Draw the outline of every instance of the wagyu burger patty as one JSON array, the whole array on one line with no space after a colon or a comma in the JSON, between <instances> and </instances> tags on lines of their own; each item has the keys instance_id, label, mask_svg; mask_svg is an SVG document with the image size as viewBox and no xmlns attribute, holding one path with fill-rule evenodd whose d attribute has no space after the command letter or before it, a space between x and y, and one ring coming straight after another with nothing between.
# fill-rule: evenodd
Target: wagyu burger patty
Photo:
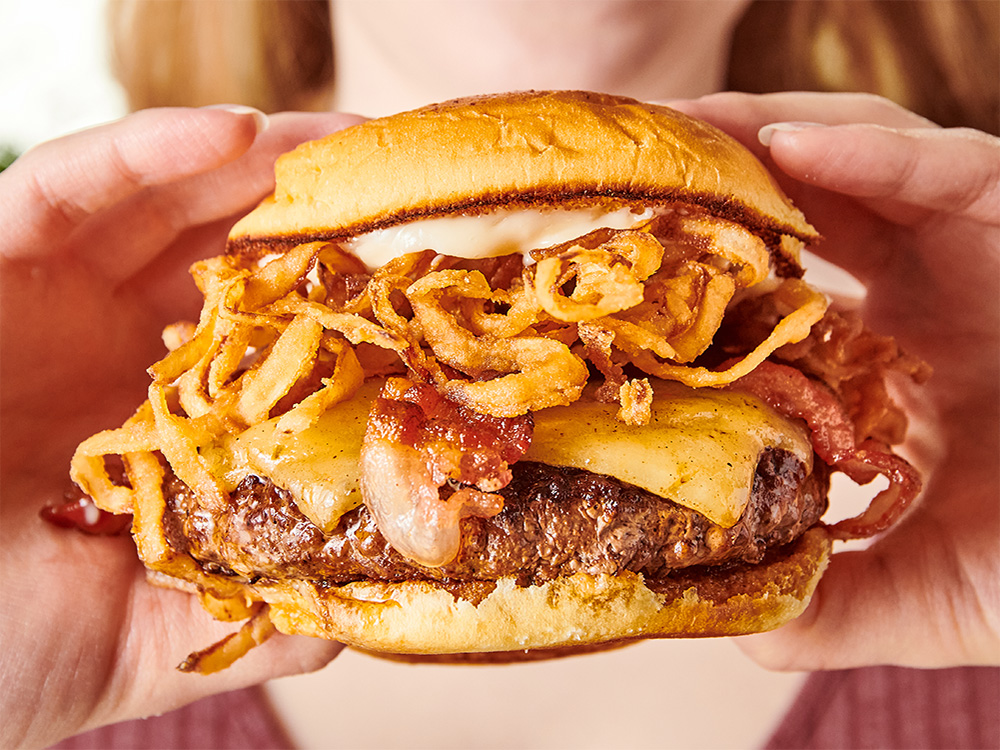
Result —
<instances>
[{"instance_id":1,"label":"wagyu burger patty","mask_svg":"<svg viewBox=\"0 0 1000 750\"><path fill-rule=\"evenodd\" d=\"M446 581L490 581L511 576L524 586L575 573L612 574L627 570L653 578L669 575L676 568L732 562L758 563L767 548L790 541L815 524L826 509L826 475L821 471L807 475L802 462L784 450L767 450L758 464L750 500L740 522L727 529L713 523L701 514L619 480L582 470L522 461L515 467L513 480L503 489L504 511L490 518L470 518L464 524L462 549L455 561L433 568L416 565L387 544L364 505L344 515L336 528L327 535L301 514L288 492L259 477L247 477L230 496L231 512L221 516L204 512L197 495L174 477L168 479L165 525L171 546L199 561L209 571L249 579L294 577L334 583L362 580L401 581L419 579Z\"/></svg>"}]
</instances>

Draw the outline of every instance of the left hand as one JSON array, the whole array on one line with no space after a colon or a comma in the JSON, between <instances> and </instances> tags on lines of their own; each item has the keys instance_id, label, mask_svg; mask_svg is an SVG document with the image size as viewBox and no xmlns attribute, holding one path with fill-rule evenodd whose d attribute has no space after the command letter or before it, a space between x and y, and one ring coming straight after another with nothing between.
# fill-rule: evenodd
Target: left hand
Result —
<instances>
[{"instance_id":1,"label":"left hand","mask_svg":"<svg viewBox=\"0 0 1000 750\"><path fill-rule=\"evenodd\" d=\"M910 513L868 548L835 554L805 615L772 633L738 639L737 643L758 662L774 668L806 670L889 664L924 667L1000 663L1000 505L997 501L998 409L1000 378L1000 140L977 131L940 128L884 99L870 96L789 93L759 96L723 94L671 105L709 121L741 140L771 166L786 191L825 237L816 250L860 279L869 290L861 312L874 332L894 335L905 349L931 363L935 373L908 405L912 418L908 454L926 469L924 493ZM757 139L763 127L768 146Z\"/></svg>"}]
</instances>

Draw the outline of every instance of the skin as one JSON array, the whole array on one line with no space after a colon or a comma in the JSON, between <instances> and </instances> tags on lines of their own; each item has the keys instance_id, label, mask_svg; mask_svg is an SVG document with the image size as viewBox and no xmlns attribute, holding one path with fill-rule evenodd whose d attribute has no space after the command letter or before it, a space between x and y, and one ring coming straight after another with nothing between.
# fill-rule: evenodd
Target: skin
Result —
<instances>
[{"instance_id":1,"label":"skin","mask_svg":"<svg viewBox=\"0 0 1000 750\"><path fill-rule=\"evenodd\" d=\"M3 416L0 515L2 581L0 681L11 688L0 692L0 746L42 746L96 725L168 710L207 695L322 666L340 651L336 643L277 636L223 672L206 678L180 674L173 668L184 656L234 629L211 621L191 596L147 585L129 538L94 538L48 526L37 515L42 505L58 499L66 485L68 460L78 440L121 422L144 397L146 367L163 354L156 337L164 324L197 315L198 298L185 270L193 259L221 252L228 225L270 189L272 159L296 143L357 121L344 115L278 115L261 135L251 115L210 110L153 110L43 145L0 176L0 259L2 263L0 401ZM998 505L996 501L998 316L998 140L965 131L944 131L877 98L801 95L758 97L722 95L677 105L721 125L765 158L827 239L819 250L871 285L866 313L874 329L895 332L907 348L930 361L938 373L920 395L929 450L917 454L937 464L921 503L900 525L866 551L837 554L806 616L776 633L738 641L755 660L778 669L811 669L889 663L925 666L998 663ZM767 148L757 140L760 129L771 122L828 122L833 126L775 130Z\"/></svg>"},{"instance_id":2,"label":"skin","mask_svg":"<svg viewBox=\"0 0 1000 750\"><path fill-rule=\"evenodd\" d=\"M235 627L214 622L189 595L148 585L130 537L91 537L51 526L37 517L42 505L59 501L68 485L67 461L77 440L121 422L142 401L148 380L144 369L164 354L158 331L171 320L197 318L201 299L186 271L192 260L221 252L229 225L273 186L272 160L296 144L358 121L347 115L293 115L273 117L268 131L258 136L255 116L205 108L201 110L154 110L36 147L0 176L0 214L6 228L2 249L0 409L3 415L0 514L0 566L2 582L0 682L9 687L0 699L0 747L44 746L73 733L124 718L159 713L205 696L320 667L340 652L340 645L303 637L276 636L230 670L206 677L185 675L173 669L188 653L217 641Z\"/></svg>"},{"instance_id":3,"label":"skin","mask_svg":"<svg viewBox=\"0 0 1000 750\"><path fill-rule=\"evenodd\" d=\"M885 664L925 667L1000 663L1000 502L998 498L998 385L1000 381L1000 140L975 131L940 128L884 100L870 96L785 94L758 97L721 93L677 106L730 132L768 161L789 194L825 237L816 251L858 277L869 289L862 315L873 330L892 333L905 349L925 359L935 370L929 382L907 398L912 420L908 453L927 473L924 495L909 515L867 549L836 554L804 616L769 634L736 639L741 648L759 663L775 669L813 670ZM763 132L768 148L758 138L761 127L780 120L788 124Z\"/></svg>"},{"instance_id":4,"label":"skin","mask_svg":"<svg viewBox=\"0 0 1000 750\"><path fill-rule=\"evenodd\" d=\"M691 98L719 90L724 83L731 32L748 4L747 0L712 0L709 11L699 2L653 2L646 0L448 0L331 0L336 66L334 107L377 116L452 98L492 92L552 88L610 91L646 100L668 97Z\"/></svg>"}]
</instances>

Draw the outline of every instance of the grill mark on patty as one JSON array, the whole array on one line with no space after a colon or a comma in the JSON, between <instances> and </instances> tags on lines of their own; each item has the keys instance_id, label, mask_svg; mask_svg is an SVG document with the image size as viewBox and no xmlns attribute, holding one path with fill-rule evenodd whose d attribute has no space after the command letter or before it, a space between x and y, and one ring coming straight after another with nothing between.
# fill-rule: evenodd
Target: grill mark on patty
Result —
<instances>
[{"instance_id":1,"label":"grill mark on patty","mask_svg":"<svg viewBox=\"0 0 1000 750\"><path fill-rule=\"evenodd\" d=\"M455 560L440 568L423 568L389 547L364 505L345 514L337 528L327 536L300 513L289 493L258 477L249 476L229 495L230 514L220 518L205 511L194 493L171 473L165 481L166 508L163 525L171 547L194 557L207 571L251 580L301 578L335 584L361 580L401 581L422 579L454 584L513 577L524 586L583 571L594 575L633 571L652 579L667 577L673 569L761 560L767 548L790 542L816 523L826 508L828 481L825 465L818 461L812 476L792 453L770 448L760 455L749 504L737 524L726 530L699 513L617 479L584 470L526 462L515 464L513 481L503 491L505 510L491 518L468 518L463 521L462 548Z\"/></svg>"}]
</instances>

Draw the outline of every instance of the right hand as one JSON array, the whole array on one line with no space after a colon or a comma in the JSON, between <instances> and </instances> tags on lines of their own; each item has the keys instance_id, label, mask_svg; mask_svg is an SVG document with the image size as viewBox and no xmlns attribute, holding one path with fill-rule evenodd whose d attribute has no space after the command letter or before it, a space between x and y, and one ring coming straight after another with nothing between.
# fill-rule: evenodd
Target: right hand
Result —
<instances>
[{"instance_id":1,"label":"right hand","mask_svg":"<svg viewBox=\"0 0 1000 750\"><path fill-rule=\"evenodd\" d=\"M90 434L120 425L145 398L148 366L165 354L159 332L177 319L197 320L201 298L187 270L193 260L223 253L229 226L273 188L273 160L297 144L360 121L349 115L286 114L273 117L268 131L259 134L255 116L221 109L152 109L41 145L25 154L0 176L0 259L2 263L0 404L3 414L0 519L0 561L4 578L0 622L1 746L43 746L101 724L164 712L202 697L323 666L341 650L340 644L304 637L276 636L228 670L209 676L181 674L174 667L190 652L209 645L239 626L217 623L202 610L195 596L149 585L130 538L89 536L49 525L38 518L41 507L59 501L69 484L68 467L75 445Z\"/></svg>"}]
</instances>

